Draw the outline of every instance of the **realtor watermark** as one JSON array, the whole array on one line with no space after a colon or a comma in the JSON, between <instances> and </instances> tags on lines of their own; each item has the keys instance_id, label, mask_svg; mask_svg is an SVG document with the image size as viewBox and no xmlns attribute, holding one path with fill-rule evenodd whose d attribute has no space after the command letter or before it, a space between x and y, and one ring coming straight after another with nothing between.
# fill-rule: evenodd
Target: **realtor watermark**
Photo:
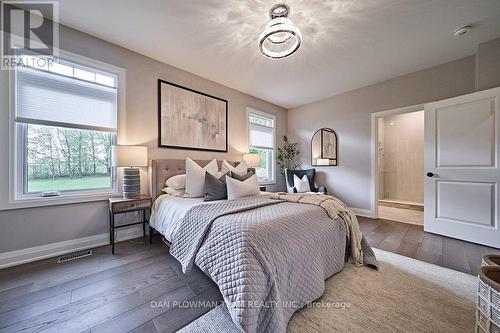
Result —
<instances>
[{"instance_id":1,"label":"realtor watermark","mask_svg":"<svg viewBox=\"0 0 500 333\"><path fill-rule=\"evenodd\" d=\"M318 301L309 302L302 306L297 301L288 301L284 302L280 301L243 301L235 302L233 305L240 308L293 308L297 309L302 308L318 308L339 309L343 310L350 309L353 305L349 302L329 302L320 300ZM206 301L184 300L180 301L174 300L154 300L150 302L150 308L175 308L173 307L182 308L212 308L225 303L222 301Z\"/></svg>"},{"instance_id":2,"label":"realtor watermark","mask_svg":"<svg viewBox=\"0 0 500 333\"><path fill-rule=\"evenodd\" d=\"M173 307L182 308L213 308L224 303L223 301L202 301L186 300L182 301L172 300L173 301L167 300L153 300L149 303L151 308L175 308Z\"/></svg>"},{"instance_id":3,"label":"realtor watermark","mask_svg":"<svg viewBox=\"0 0 500 333\"><path fill-rule=\"evenodd\" d=\"M57 1L26 1L19 0L15 1L1 1L1 23L0 50L1 64L0 68L3 70L11 70L19 66L27 66L41 68L50 67L58 56L59 36L58 16L59 14Z\"/></svg>"}]
</instances>

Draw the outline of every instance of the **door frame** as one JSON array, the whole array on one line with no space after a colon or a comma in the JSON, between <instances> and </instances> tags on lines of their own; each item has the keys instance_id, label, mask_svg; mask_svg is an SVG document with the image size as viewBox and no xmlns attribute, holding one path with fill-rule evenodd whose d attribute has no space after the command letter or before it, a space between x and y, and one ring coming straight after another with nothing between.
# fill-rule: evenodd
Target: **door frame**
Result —
<instances>
[{"instance_id":1,"label":"door frame","mask_svg":"<svg viewBox=\"0 0 500 333\"><path fill-rule=\"evenodd\" d=\"M379 198L378 192L379 190L379 179L378 156L378 128L377 124L378 118L386 117L393 115L424 111L425 104L422 103L383 111L371 113L371 217L378 220L379 214L378 204Z\"/></svg>"}]
</instances>

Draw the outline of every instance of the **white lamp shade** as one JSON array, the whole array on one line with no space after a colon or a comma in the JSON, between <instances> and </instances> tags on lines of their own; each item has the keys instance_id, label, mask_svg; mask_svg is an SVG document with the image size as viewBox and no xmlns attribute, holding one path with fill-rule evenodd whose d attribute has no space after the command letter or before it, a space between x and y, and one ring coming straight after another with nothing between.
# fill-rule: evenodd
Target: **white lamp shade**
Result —
<instances>
[{"instance_id":1,"label":"white lamp shade","mask_svg":"<svg viewBox=\"0 0 500 333\"><path fill-rule=\"evenodd\" d=\"M248 167L252 168L257 167L261 165L261 159L260 155L256 154L252 154L248 153L250 154L245 154L243 155L243 159L246 163Z\"/></svg>"},{"instance_id":2,"label":"white lamp shade","mask_svg":"<svg viewBox=\"0 0 500 333\"><path fill-rule=\"evenodd\" d=\"M148 160L147 147L143 146L114 145L113 144L111 154L112 166L117 167L135 167L148 166Z\"/></svg>"}]
</instances>

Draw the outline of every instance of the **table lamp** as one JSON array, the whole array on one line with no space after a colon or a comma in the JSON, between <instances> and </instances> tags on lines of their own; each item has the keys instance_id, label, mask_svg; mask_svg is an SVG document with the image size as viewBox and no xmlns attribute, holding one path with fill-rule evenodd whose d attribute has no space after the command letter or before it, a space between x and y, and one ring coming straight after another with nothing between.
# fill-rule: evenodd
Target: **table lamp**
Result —
<instances>
[{"instance_id":1,"label":"table lamp","mask_svg":"<svg viewBox=\"0 0 500 333\"><path fill-rule=\"evenodd\" d=\"M255 174L255 167L257 167L261 165L261 158L259 154L252 153L248 153L243 155L243 159L246 163L249 169Z\"/></svg>"},{"instance_id":2,"label":"table lamp","mask_svg":"<svg viewBox=\"0 0 500 333\"><path fill-rule=\"evenodd\" d=\"M137 198L140 197L140 173L138 167L147 166L148 164L147 147L143 146L119 145L113 145L111 153L112 159L112 167L124 167L123 186L123 197L127 199Z\"/></svg>"}]
</instances>

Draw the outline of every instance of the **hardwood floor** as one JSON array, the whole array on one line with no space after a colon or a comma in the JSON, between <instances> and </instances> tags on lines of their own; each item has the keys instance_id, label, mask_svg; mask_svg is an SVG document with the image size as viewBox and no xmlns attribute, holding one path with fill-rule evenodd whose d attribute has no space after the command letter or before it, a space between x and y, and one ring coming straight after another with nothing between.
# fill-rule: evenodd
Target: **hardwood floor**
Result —
<instances>
[{"instance_id":1,"label":"hardwood floor","mask_svg":"<svg viewBox=\"0 0 500 333\"><path fill-rule=\"evenodd\" d=\"M500 250L472 243L425 232L423 230L423 226L415 225L380 219L376 220L362 217L358 217L360 228L371 246L377 248L448 268L477 276L480 266L482 257L486 254L491 253L500 253Z\"/></svg>"},{"instance_id":2,"label":"hardwood floor","mask_svg":"<svg viewBox=\"0 0 500 333\"><path fill-rule=\"evenodd\" d=\"M174 332L208 311L222 301L222 297L216 285L197 268L186 275L182 274L180 266L176 260L168 254L168 247L157 238L151 248L148 243L124 242L117 244L115 256L111 255L110 245L94 249L92 256L57 265L55 258L0 270L0 332L37 332L41 331L54 332ZM202 306L186 306L183 302L206 301Z\"/></svg>"},{"instance_id":3,"label":"hardwood floor","mask_svg":"<svg viewBox=\"0 0 500 333\"><path fill-rule=\"evenodd\" d=\"M184 276L177 261L168 254L168 247L157 237L151 247L147 243L123 242L116 245L116 255L111 255L110 246L95 248L92 256L60 264L53 258L0 270L0 332L6 332L82 332L174 332L205 313L221 301L222 297L216 285L197 268ZM361 228L371 246L468 273L477 274L483 254L500 251L482 246L431 234L424 233L422 227L390 221L359 218ZM205 306L189 306L198 302Z\"/></svg>"},{"instance_id":4,"label":"hardwood floor","mask_svg":"<svg viewBox=\"0 0 500 333\"><path fill-rule=\"evenodd\" d=\"M404 208L393 207L381 205L379 205L379 218L392 221L397 221L417 225L423 225L424 221L424 212L419 210Z\"/></svg>"}]
</instances>

